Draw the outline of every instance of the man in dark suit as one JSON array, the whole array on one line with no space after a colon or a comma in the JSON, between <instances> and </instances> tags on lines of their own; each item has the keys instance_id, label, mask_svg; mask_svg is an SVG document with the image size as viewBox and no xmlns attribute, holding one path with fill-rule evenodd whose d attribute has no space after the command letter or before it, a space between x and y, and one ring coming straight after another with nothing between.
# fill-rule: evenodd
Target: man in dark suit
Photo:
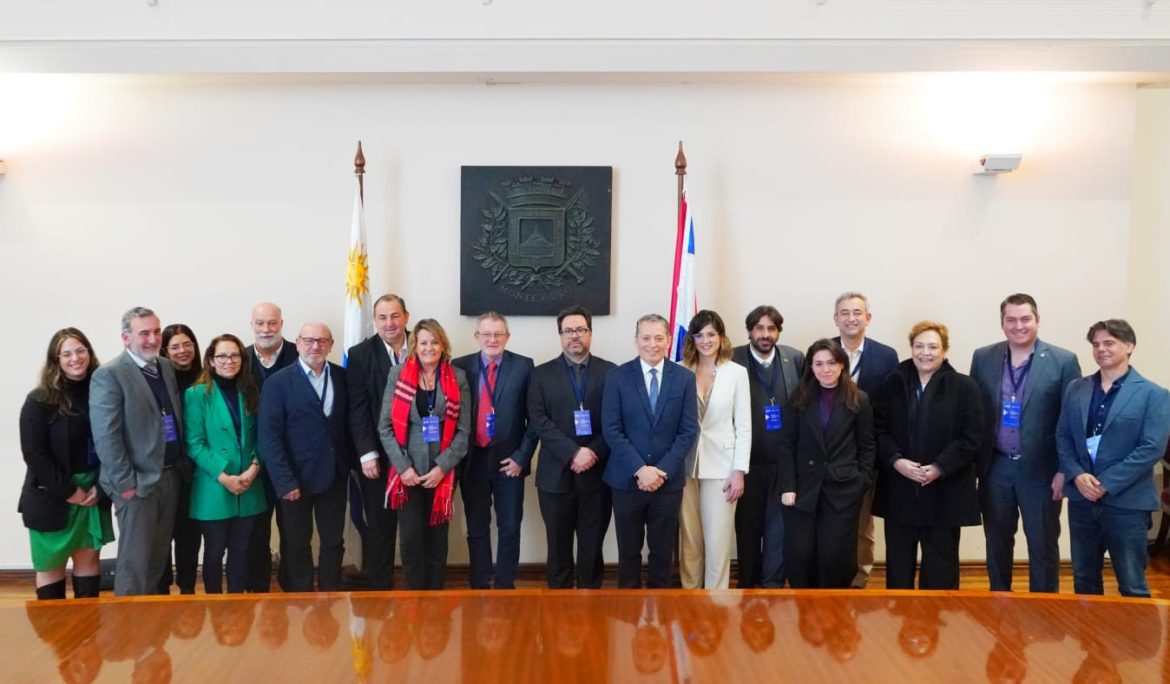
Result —
<instances>
[{"instance_id":1,"label":"man in dark suit","mask_svg":"<svg viewBox=\"0 0 1170 684\"><path fill-rule=\"evenodd\" d=\"M386 294L375 300L373 308L376 333L348 350L346 367L349 383L349 416L351 433L361 466L360 489L366 524L363 551L363 560L372 590L391 589L398 513L385 505L389 460L384 450L377 430L389 369L405 361L409 315L403 299L394 294Z\"/></svg>"},{"instance_id":2,"label":"man in dark suit","mask_svg":"<svg viewBox=\"0 0 1170 684\"><path fill-rule=\"evenodd\" d=\"M664 588L669 585L672 560L678 537L678 524L684 484L684 463L698 436L696 385L694 374L683 366L664 360L669 344L669 322L660 315L648 313L637 321L635 342L639 357L616 368L607 376L602 406L604 436L610 448L610 456L604 472L604 480L612 489L614 517L619 553L619 588L640 588L643 540L649 546L649 588Z\"/></svg>"},{"instance_id":3,"label":"man in dark suit","mask_svg":"<svg viewBox=\"0 0 1170 684\"><path fill-rule=\"evenodd\" d=\"M796 388L804 366L804 356L799 350L778 343L784 319L774 306L760 305L748 313L745 322L750 344L734 348L732 360L748 368L752 418L752 447L743 496L738 503L735 516L739 588L765 587L781 588L784 581L783 534L782 510L779 497L774 495L778 464L785 434L797 428L795 415L790 412L789 399Z\"/></svg>"},{"instance_id":4,"label":"man in dark suit","mask_svg":"<svg viewBox=\"0 0 1170 684\"><path fill-rule=\"evenodd\" d=\"M281 308L272 302L262 302L254 307L251 313L250 322L255 342L246 349L245 358L251 360L254 378L257 383L258 389L262 390L264 381L276 372L297 362L298 354L295 345L282 337L283 321ZM273 505L277 498L266 468L262 474L261 481L269 498L269 507L261 513L253 527L248 549L246 590L251 593L267 593L270 588L272 558L270 549L272 522L274 511L280 538L280 567L278 571L278 581L284 585L284 566L287 555L283 530L283 515L278 506Z\"/></svg>"},{"instance_id":5,"label":"man in dark suit","mask_svg":"<svg viewBox=\"0 0 1170 684\"><path fill-rule=\"evenodd\" d=\"M344 369L325 360L334 342L329 328L322 323L305 323L297 339L298 363L275 373L265 382L261 397L258 427L258 442L261 457L273 483L283 514L287 551L285 590L296 592L313 591L313 567L311 551L314 517L320 542L318 558L318 584L321 591L340 590L347 475L355 460L349 430L347 411L348 386Z\"/></svg>"},{"instance_id":6,"label":"man in dark suit","mask_svg":"<svg viewBox=\"0 0 1170 684\"><path fill-rule=\"evenodd\" d=\"M591 314L583 307L573 307L559 313L557 323L563 354L535 368L528 388L528 411L530 420L540 439L541 449L537 464L536 481L541 512L545 523L547 548L547 580L549 588L573 588L575 579L577 588L601 588L603 576L602 545L611 516L611 494L602 477L609 455L609 448L602 435L601 408L607 374L615 367L613 363L591 355ZM577 557L575 567L573 557L574 535L576 539Z\"/></svg>"},{"instance_id":7,"label":"man in dark suit","mask_svg":"<svg viewBox=\"0 0 1170 684\"><path fill-rule=\"evenodd\" d=\"M1131 326L1125 320L1111 319L1094 323L1087 334L1099 372L1071 383L1064 394L1057 432L1057 448L1069 503L1069 524L1075 593L1082 594L1103 594L1102 570L1104 553L1108 551L1122 596L1150 597L1145 571L1147 563L1147 534L1151 524L1151 512L1159 509L1159 499L1151 470L1165 451L1170 431L1170 392L1140 375L1129 363L1137 338Z\"/></svg>"},{"instance_id":8,"label":"man in dark suit","mask_svg":"<svg viewBox=\"0 0 1170 684\"><path fill-rule=\"evenodd\" d=\"M156 593L169 554L181 477L190 478L193 466L187 456L183 441L182 406L173 369L166 359L159 358L161 331L159 319L152 310L138 306L127 311L121 321L124 352L92 373L89 413L95 450L101 464L99 483L113 502L118 525L119 547L115 579L115 595L122 596Z\"/></svg>"},{"instance_id":9,"label":"man in dark suit","mask_svg":"<svg viewBox=\"0 0 1170 684\"><path fill-rule=\"evenodd\" d=\"M835 302L833 320L841 335L833 339L841 345L850 359L849 373L858 386L872 401L882 381L895 369L899 362L898 355L895 349L868 337L865 332L873 317L868 308L868 299L860 292L846 292L839 296ZM858 554L858 568L852 584L856 588L866 588L874 560L875 533L872 512L872 505L875 488L872 482L863 497L860 507L857 546Z\"/></svg>"},{"instance_id":10,"label":"man in dark suit","mask_svg":"<svg viewBox=\"0 0 1170 684\"><path fill-rule=\"evenodd\" d=\"M527 390L533 366L530 358L506 351L509 334L506 319L498 313L488 312L478 317L475 337L481 351L454 360L453 364L462 369L468 378L472 399L471 411L475 418L472 445L464 462L461 485L467 523L470 586L474 589L513 589L519 562L521 521L523 512L524 478L528 475L537 437L528 425ZM490 533L491 515L494 504L498 538L497 560L493 579L492 547Z\"/></svg>"},{"instance_id":11,"label":"man in dark suit","mask_svg":"<svg viewBox=\"0 0 1170 684\"><path fill-rule=\"evenodd\" d=\"M1075 353L1038 340L1039 315L1036 302L1030 295L1019 293L1008 296L1000 305L1004 341L977 349L972 356L970 375L980 387L987 426L985 455L979 468L979 486L986 543L986 559L991 591L1011 590L1014 542L1019 520L1022 516L1028 548L1030 592L1057 592L1059 588L1059 540L1064 477L1060 472L1055 435L1063 390L1082 373Z\"/></svg>"}]
</instances>

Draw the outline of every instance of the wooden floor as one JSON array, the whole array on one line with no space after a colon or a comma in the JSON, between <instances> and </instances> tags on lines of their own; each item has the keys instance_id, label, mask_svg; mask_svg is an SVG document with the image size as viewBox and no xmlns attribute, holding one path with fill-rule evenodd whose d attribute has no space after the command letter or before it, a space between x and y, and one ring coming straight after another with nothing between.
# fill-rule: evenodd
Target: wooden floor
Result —
<instances>
[{"instance_id":1,"label":"wooden floor","mask_svg":"<svg viewBox=\"0 0 1170 684\"><path fill-rule=\"evenodd\" d=\"M6 683L73 682L410 682L479 684L677 682L865 682L1164 682L1170 680L1167 642L1170 601L1060 595L992 594L986 592L784 591L556 591L522 589L506 592L399 592L301 595L293 594L118 598L0 604L0 639L4 655L0 680Z\"/></svg>"}]
</instances>

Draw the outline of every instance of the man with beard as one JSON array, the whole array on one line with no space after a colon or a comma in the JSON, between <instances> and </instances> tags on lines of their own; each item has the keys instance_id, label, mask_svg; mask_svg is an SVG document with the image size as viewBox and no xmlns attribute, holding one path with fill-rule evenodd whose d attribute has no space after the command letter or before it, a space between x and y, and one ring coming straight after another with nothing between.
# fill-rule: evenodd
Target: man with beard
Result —
<instances>
[{"instance_id":1,"label":"man with beard","mask_svg":"<svg viewBox=\"0 0 1170 684\"><path fill-rule=\"evenodd\" d=\"M743 588L759 587L780 588L784 583L783 528L779 495L773 490L784 433L795 429L798 423L789 408L789 398L797 386L804 364L804 355L794 348L778 344L784 318L774 306L762 305L750 311L745 322L750 344L734 349L732 360L748 368L752 414L752 448L743 496L738 503L735 516L738 563L738 587Z\"/></svg>"}]
</instances>

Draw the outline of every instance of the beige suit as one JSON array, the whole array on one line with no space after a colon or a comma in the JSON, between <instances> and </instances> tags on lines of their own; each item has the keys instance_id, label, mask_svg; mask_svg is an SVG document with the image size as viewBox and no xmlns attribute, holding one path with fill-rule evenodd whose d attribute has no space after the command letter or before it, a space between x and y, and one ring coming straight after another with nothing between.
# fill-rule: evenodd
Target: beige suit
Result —
<instances>
[{"instance_id":1,"label":"beige suit","mask_svg":"<svg viewBox=\"0 0 1170 684\"><path fill-rule=\"evenodd\" d=\"M685 466L686 480L680 517L680 571L683 587L690 588L727 589L729 584L731 550L734 531L735 504L727 502L723 489L733 470L748 472L751 449L751 411L749 382L746 368L734 362L726 361L718 365L705 412L700 421L700 430L695 449L688 455Z\"/></svg>"}]
</instances>

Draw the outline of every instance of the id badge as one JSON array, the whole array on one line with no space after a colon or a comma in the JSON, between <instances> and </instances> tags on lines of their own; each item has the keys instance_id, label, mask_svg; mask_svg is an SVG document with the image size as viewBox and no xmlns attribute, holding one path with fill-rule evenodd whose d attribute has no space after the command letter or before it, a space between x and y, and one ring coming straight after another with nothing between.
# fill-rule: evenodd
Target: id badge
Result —
<instances>
[{"instance_id":1,"label":"id badge","mask_svg":"<svg viewBox=\"0 0 1170 684\"><path fill-rule=\"evenodd\" d=\"M436 416L424 416L422 419L422 435L425 443L436 443L440 441L440 419Z\"/></svg>"},{"instance_id":2,"label":"id badge","mask_svg":"<svg viewBox=\"0 0 1170 684\"><path fill-rule=\"evenodd\" d=\"M1006 428L1011 428L1018 429L1021 424L1021 404L1017 401L1006 400L1002 402L1002 426Z\"/></svg>"},{"instance_id":3,"label":"id badge","mask_svg":"<svg viewBox=\"0 0 1170 684\"><path fill-rule=\"evenodd\" d=\"M496 415L493 410L485 415L485 433L488 439L494 439L495 433L495 422Z\"/></svg>"},{"instance_id":4,"label":"id badge","mask_svg":"<svg viewBox=\"0 0 1170 684\"><path fill-rule=\"evenodd\" d=\"M162 423L167 443L178 441L178 437L177 426L173 415L165 414L161 416Z\"/></svg>"},{"instance_id":5,"label":"id badge","mask_svg":"<svg viewBox=\"0 0 1170 684\"><path fill-rule=\"evenodd\" d=\"M590 410L581 409L573 412L575 432L575 436L588 436L592 435L592 430Z\"/></svg>"},{"instance_id":6,"label":"id badge","mask_svg":"<svg viewBox=\"0 0 1170 684\"><path fill-rule=\"evenodd\" d=\"M774 404L764 405L764 411L765 427L766 431L776 431L782 429L781 406Z\"/></svg>"},{"instance_id":7,"label":"id badge","mask_svg":"<svg viewBox=\"0 0 1170 684\"><path fill-rule=\"evenodd\" d=\"M1091 437L1086 438L1085 442L1091 461L1095 463L1097 456L1099 446L1102 435L1096 435Z\"/></svg>"}]
</instances>

